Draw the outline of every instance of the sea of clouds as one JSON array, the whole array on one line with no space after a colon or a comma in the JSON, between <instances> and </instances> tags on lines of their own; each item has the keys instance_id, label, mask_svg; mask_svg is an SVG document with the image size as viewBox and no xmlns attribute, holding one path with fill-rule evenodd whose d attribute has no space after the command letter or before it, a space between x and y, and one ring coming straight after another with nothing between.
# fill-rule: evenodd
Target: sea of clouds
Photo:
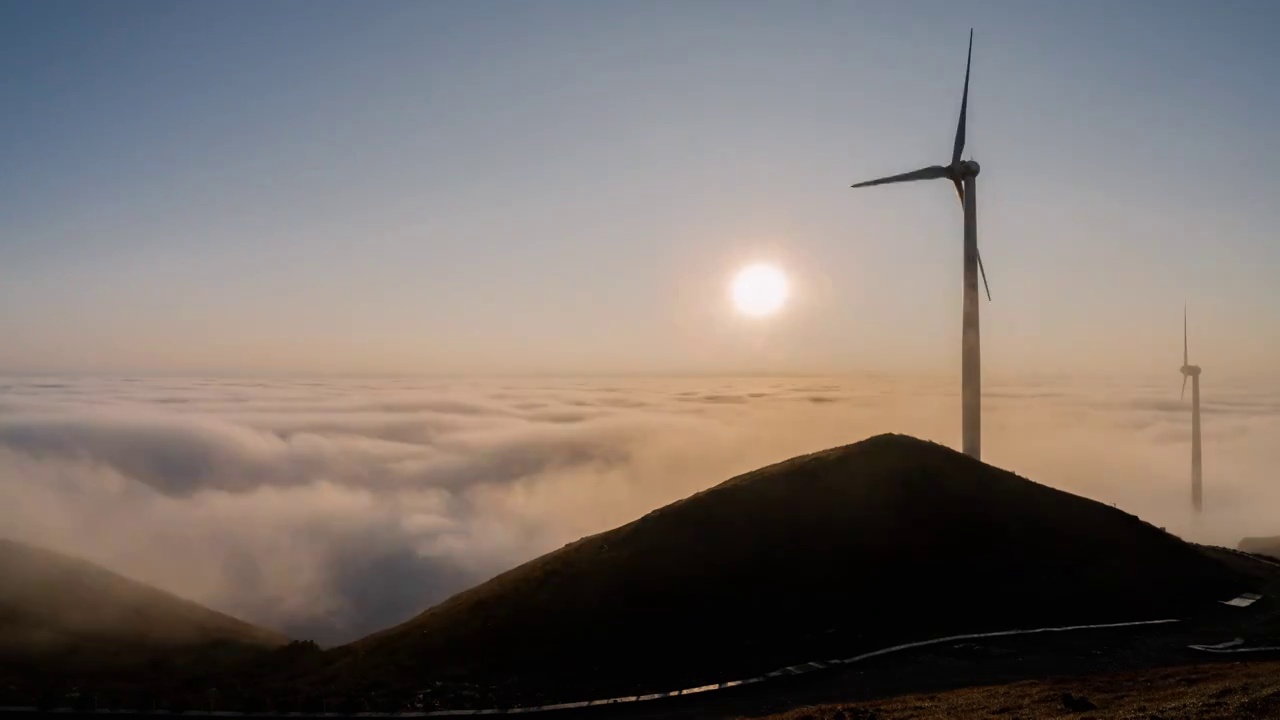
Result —
<instances>
[{"instance_id":1,"label":"sea of clouds","mask_svg":"<svg viewBox=\"0 0 1280 720\"><path fill-rule=\"evenodd\" d=\"M959 413L956 382L865 377L732 379L309 380L9 379L0 384L0 534L90 559L129 576L254 622L331 646L401 622L459 590L572 540L619 525L741 472L786 458L892 430L957 446ZM989 385L984 398L984 460L1047 484L1110 503L1190 539L1233 546L1245 535L1280 534L1280 393L1244 388L1206 392L1204 414L1205 514L1197 519L1189 510L1190 403L1178 399L1176 375L1167 385L1088 385L1061 381Z\"/></svg>"}]
</instances>

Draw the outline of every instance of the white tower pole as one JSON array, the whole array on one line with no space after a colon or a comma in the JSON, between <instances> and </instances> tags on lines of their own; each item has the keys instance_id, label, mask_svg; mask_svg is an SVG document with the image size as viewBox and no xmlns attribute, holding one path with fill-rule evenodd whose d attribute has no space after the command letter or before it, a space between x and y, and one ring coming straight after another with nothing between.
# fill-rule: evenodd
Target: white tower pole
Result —
<instances>
[{"instance_id":1,"label":"white tower pole","mask_svg":"<svg viewBox=\"0 0 1280 720\"><path fill-rule=\"evenodd\" d=\"M1191 378L1192 386L1192 498L1194 510L1198 513L1202 510L1202 476L1201 453L1201 424L1200 409L1199 368L1197 367Z\"/></svg>"},{"instance_id":2,"label":"white tower pole","mask_svg":"<svg viewBox=\"0 0 1280 720\"><path fill-rule=\"evenodd\" d=\"M971 166L964 175L963 314L962 343L962 426L963 452L976 459L981 459L981 383L978 282L978 259L976 213L976 173Z\"/></svg>"}]
</instances>

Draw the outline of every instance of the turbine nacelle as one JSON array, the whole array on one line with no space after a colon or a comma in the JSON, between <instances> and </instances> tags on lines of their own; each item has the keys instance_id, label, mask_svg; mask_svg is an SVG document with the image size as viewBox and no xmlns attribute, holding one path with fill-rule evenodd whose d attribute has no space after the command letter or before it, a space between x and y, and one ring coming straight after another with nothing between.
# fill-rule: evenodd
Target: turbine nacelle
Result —
<instances>
[{"instance_id":1,"label":"turbine nacelle","mask_svg":"<svg viewBox=\"0 0 1280 720\"><path fill-rule=\"evenodd\" d=\"M976 177L979 173L981 168L978 162L971 159L957 162L950 168L953 179L962 180L972 177Z\"/></svg>"},{"instance_id":2,"label":"turbine nacelle","mask_svg":"<svg viewBox=\"0 0 1280 720\"><path fill-rule=\"evenodd\" d=\"M1198 377L1201 373L1201 369L1199 366L1185 365L1180 368L1180 372L1184 375L1190 377Z\"/></svg>"}]
</instances>

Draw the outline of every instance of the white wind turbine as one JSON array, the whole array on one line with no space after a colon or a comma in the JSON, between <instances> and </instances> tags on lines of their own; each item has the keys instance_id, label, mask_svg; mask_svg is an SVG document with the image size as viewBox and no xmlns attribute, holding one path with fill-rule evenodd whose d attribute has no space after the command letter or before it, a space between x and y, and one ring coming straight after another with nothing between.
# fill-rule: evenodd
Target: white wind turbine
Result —
<instances>
[{"instance_id":1,"label":"white wind turbine","mask_svg":"<svg viewBox=\"0 0 1280 720\"><path fill-rule=\"evenodd\" d=\"M1184 358L1183 365L1180 369L1183 376L1182 390L1179 399L1185 399L1186 385L1187 378L1191 378L1192 386L1192 455L1191 459L1192 491L1192 502L1194 510L1198 513L1202 510L1202 486L1200 396L1199 378L1201 373L1201 367L1189 365L1189 358L1187 336L1187 322L1186 309L1184 305Z\"/></svg>"},{"instance_id":2,"label":"white wind turbine","mask_svg":"<svg viewBox=\"0 0 1280 720\"><path fill-rule=\"evenodd\" d=\"M973 34L971 29L962 104L950 164L946 166L937 165L910 172L855 184L853 188L930 179L948 179L953 182L964 210L963 277L962 390L962 444L964 453L980 460L981 451L981 393L979 307L977 281L979 272L989 301L990 293L977 244L976 213L976 178L980 170L979 164L972 160L962 161L966 132L967 101Z\"/></svg>"}]
</instances>

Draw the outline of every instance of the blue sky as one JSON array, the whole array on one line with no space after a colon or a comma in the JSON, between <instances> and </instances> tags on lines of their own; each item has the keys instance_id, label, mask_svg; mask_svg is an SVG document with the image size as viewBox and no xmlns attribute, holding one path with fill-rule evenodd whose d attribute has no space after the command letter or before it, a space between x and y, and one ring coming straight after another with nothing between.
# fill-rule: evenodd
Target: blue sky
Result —
<instances>
[{"instance_id":1,"label":"blue sky","mask_svg":"<svg viewBox=\"0 0 1280 720\"><path fill-rule=\"evenodd\" d=\"M989 373L1166 373L1178 383L1182 302L1191 305L1193 359L1219 378L1274 377L1280 360L1280 207L1279 52L1272 45L1280 8L1269 2L495 2L48 2L0 3L0 372L326 373L331 372L761 372L952 371L959 348L960 213L946 182L852 191L850 182L946 161L958 108L967 31L976 28L968 152L984 166L979 186L980 240L995 302L983 306L984 366ZM783 313L763 321L734 317L723 290L734 269L757 259L776 263L789 273L795 296Z\"/></svg>"}]
</instances>

